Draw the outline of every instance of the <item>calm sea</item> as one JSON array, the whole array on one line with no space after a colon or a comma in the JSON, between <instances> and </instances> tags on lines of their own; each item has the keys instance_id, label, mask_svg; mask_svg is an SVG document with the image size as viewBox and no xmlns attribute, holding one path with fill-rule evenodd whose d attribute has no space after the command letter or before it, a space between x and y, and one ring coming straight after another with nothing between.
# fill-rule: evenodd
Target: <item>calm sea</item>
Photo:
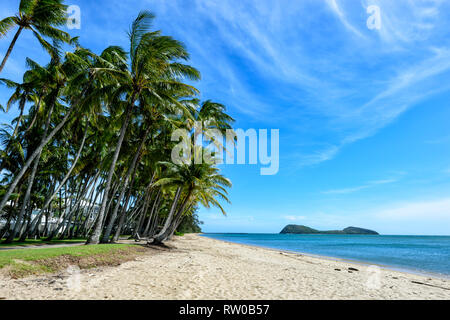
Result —
<instances>
[{"instance_id":1,"label":"calm sea","mask_svg":"<svg viewBox=\"0 0 450 320\"><path fill-rule=\"evenodd\" d=\"M244 244L316 255L320 255L388 266L399 269L423 273L435 273L450 276L450 236L377 236L355 235L305 235L283 234L214 234L203 234L211 238Z\"/></svg>"}]
</instances>

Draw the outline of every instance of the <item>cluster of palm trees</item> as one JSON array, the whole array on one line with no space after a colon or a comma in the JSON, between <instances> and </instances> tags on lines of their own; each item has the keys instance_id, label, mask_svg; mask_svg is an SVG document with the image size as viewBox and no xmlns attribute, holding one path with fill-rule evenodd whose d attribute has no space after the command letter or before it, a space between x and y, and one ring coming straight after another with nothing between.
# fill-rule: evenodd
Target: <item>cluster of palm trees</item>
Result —
<instances>
[{"instance_id":1,"label":"cluster of palm trees","mask_svg":"<svg viewBox=\"0 0 450 320\"><path fill-rule=\"evenodd\" d=\"M12 90L12 95L2 108L6 113L13 107L19 107L19 116L1 129L0 172L0 217L5 223L0 228L0 239L5 238L4 242L39 237L49 239L86 237L88 244L116 242L121 234L130 234L134 237L145 237L156 243L161 243L172 236L184 218L195 213L199 205L217 207L225 213L219 201L228 201L226 188L231 186L230 180L221 175L217 167L206 162L177 164L171 162L171 153L175 143L170 136L175 129L185 129L192 134L192 144L196 140L191 125L196 121L204 122L205 128L223 131L230 129L233 121L223 105L209 101L202 102L197 99L199 91L189 83L200 78L199 71L185 63L190 57L182 43L151 29L153 15L147 11L141 11L129 30L129 51L114 45L97 54L79 45L79 40L56 28L65 22L66 7L61 0L21 0L18 15L0 20L0 36L4 36L15 27L19 27L0 68L0 74L22 30L30 30L50 56L50 62L44 67L27 57L27 69L20 83L1 78L0 82ZM60 52L63 45L71 48L64 55Z\"/></svg>"}]
</instances>

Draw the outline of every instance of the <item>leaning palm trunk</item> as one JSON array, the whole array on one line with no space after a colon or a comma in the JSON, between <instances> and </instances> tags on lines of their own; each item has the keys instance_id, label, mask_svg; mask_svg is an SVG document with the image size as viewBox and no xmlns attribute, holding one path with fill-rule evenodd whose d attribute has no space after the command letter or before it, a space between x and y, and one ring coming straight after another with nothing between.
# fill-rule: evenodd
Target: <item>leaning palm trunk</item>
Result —
<instances>
[{"instance_id":1,"label":"leaning palm trunk","mask_svg":"<svg viewBox=\"0 0 450 320\"><path fill-rule=\"evenodd\" d=\"M22 228L25 223L24 218L25 213L30 197L34 179L35 175L36 175L37 169L39 162L39 156L38 156L33 167L32 172L29 178L26 192L20 212L13 230L12 231L7 238L4 243L11 243L14 239L16 235Z\"/></svg>"},{"instance_id":2,"label":"leaning palm trunk","mask_svg":"<svg viewBox=\"0 0 450 320\"><path fill-rule=\"evenodd\" d=\"M25 231L29 226L31 222L31 210L27 209L27 210L24 221L17 235L19 239L18 241L21 242L25 241L25 238L23 238L23 235Z\"/></svg>"},{"instance_id":3,"label":"leaning palm trunk","mask_svg":"<svg viewBox=\"0 0 450 320\"><path fill-rule=\"evenodd\" d=\"M19 239L19 242L24 242L26 238L30 235L32 236L32 232L33 234L36 227L40 222L41 218L41 216L36 216L32 221L30 218L30 221L22 234ZM32 213L32 208L31 211Z\"/></svg>"},{"instance_id":4,"label":"leaning palm trunk","mask_svg":"<svg viewBox=\"0 0 450 320\"><path fill-rule=\"evenodd\" d=\"M167 236L167 234L169 230L179 199L181 195L182 187L178 187L168 216L162 229L153 239L153 244L159 244L163 242Z\"/></svg>"},{"instance_id":5,"label":"leaning palm trunk","mask_svg":"<svg viewBox=\"0 0 450 320\"><path fill-rule=\"evenodd\" d=\"M174 221L171 231L169 233L168 239L170 240L173 235L178 228L182 221L183 221L184 217L184 213L189 211L191 204L189 207L184 210L180 210L181 215L180 213L177 218L178 219L174 219L175 223Z\"/></svg>"},{"instance_id":6,"label":"leaning palm trunk","mask_svg":"<svg viewBox=\"0 0 450 320\"><path fill-rule=\"evenodd\" d=\"M147 188L147 190L143 198L143 206L140 207L138 215L138 219L136 221L134 231L131 238L138 239L142 233L141 232L144 222L145 217L153 195L154 190L151 190L152 184L153 183L150 183Z\"/></svg>"},{"instance_id":7,"label":"leaning palm trunk","mask_svg":"<svg viewBox=\"0 0 450 320\"><path fill-rule=\"evenodd\" d=\"M132 175L132 179L126 200L121 212L118 226L114 235L111 241L111 242L115 242L118 241L125 222L127 210L132 193L132 188L133 188L136 176L136 166ZM156 175L155 171L153 174L150 182L146 189L147 191L145 192L148 192L152 186Z\"/></svg>"},{"instance_id":8,"label":"leaning palm trunk","mask_svg":"<svg viewBox=\"0 0 450 320\"><path fill-rule=\"evenodd\" d=\"M14 239L15 235L20 231L23 225L22 221L24 217L25 211L31 196L31 192L38 167L40 161L40 157L44 146L38 150L40 151L36 153L35 160L31 175L30 175L26 192L21 210L15 226L13 230L8 237L4 243L11 243ZM50 125L52 113L53 114L55 103L52 103L45 125L44 135L42 136L46 139ZM31 215L32 210L30 210ZM0 211L1 213L1 208Z\"/></svg>"},{"instance_id":9,"label":"leaning palm trunk","mask_svg":"<svg viewBox=\"0 0 450 320\"><path fill-rule=\"evenodd\" d=\"M30 124L26 130L25 133L27 133L34 125L37 119L39 112L42 100L42 95L40 95L39 98L38 102L36 106L36 111L34 116Z\"/></svg>"},{"instance_id":10,"label":"leaning palm trunk","mask_svg":"<svg viewBox=\"0 0 450 320\"><path fill-rule=\"evenodd\" d=\"M11 213L8 217L7 221L4 228L0 230L0 240L7 234L10 229L12 217L12 215Z\"/></svg>"},{"instance_id":11,"label":"leaning palm trunk","mask_svg":"<svg viewBox=\"0 0 450 320\"><path fill-rule=\"evenodd\" d=\"M113 204L115 199L115 195L116 195L120 187L120 178L119 181L115 182L110 193L110 196L108 197L109 201L105 211L105 214L103 219L102 226L104 226L105 225L108 218L109 218L109 214L111 207Z\"/></svg>"},{"instance_id":12,"label":"leaning palm trunk","mask_svg":"<svg viewBox=\"0 0 450 320\"><path fill-rule=\"evenodd\" d=\"M131 198L133 182L135 178L133 176L133 180L129 189L128 194L126 198L126 200L122 208L122 212L120 213L120 217L118 225L114 235L111 241L113 243L119 240L120 235L126 220L127 214L127 209Z\"/></svg>"},{"instance_id":13,"label":"leaning palm trunk","mask_svg":"<svg viewBox=\"0 0 450 320\"><path fill-rule=\"evenodd\" d=\"M119 222L115 233L111 241L113 243L119 240L120 234L126 219L127 207L129 203L129 201L131 197L131 191L132 193L131 187L126 198L126 200L122 208L122 210L120 214Z\"/></svg>"},{"instance_id":14,"label":"leaning palm trunk","mask_svg":"<svg viewBox=\"0 0 450 320\"><path fill-rule=\"evenodd\" d=\"M77 163L79 159L84 146L86 140L87 134L88 125L86 125L82 142L80 147L75 158L71 167L57 188L53 193L46 201L39 213L39 215L46 210L49 205L53 199L58 193L63 186L65 185Z\"/></svg>"},{"instance_id":15,"label":"leaning palm trunk","mask_svg":"<svg viewBox=\"0 0 450 320\"><path fill-rule=\"evenodd\" d=\"M160 209L162 202L162 196L159 201L156 208L155 209L155 213L153 221L150 229L147 236L149 238L153 237L156 234L157 230L158 226L159 228L160 217L158 213Z\"/></svg>"},{"instance_id":16,"label":"leaning palm trunk","mask_svg":"<svg viewBox=\"0 0 450 320\"><path fill-rule=\"evenodd\" d=\"M109 239L112 230L117 217L118 212L122 201L129 184L131 176L135 170L136 165L141 155L142 149L147 139L146 138L150 130L150 126L146 131L137 151L132 161L131 165L126 174L124 184L112 214L108 225L102 238L102 243L107 243Z\"/></svg>"},{"instance_id":17,"label":"leaning palm trunk","mask_svg":"<svg viewBox=\"0 0 450 320\"><path fill-rule=\"evenodd\" d=\"M97 244L100 242L100 238L103 226L103 222L108 201L108 193L110 192L111 184L115 168L119 155L125 135L127 129L131 118L132 111L132 107L134 104L135 96L133 96L130 104L127 109L126 114L126 118L122 126L119 138L109 171L106 185L98 218L93 231L86 244Z\"/></svg>"},{"instance_id":18,"label":"leaning palm trunk","mask_svg":"<svg viewBox=\"0 0 450 320\"><path fill-rule=\"evenodd\" d=\"M132 166L131 166L126 174L125 180L115 206L111 215L110 218L108 225L105 231L101 241L103 243L107 243L110 237L111 232L115 223L120 206L127 190L130 179L130 176L133 171L137 161L139 154L137 153L134 158L133 161Z\"/></svg>"},{"instance_id":19,"label":"leaning palm trunk","mask_svg":"<svg viewBox=\"0 0 450 320\"><path fill-rule=\"evenodd\" d=\"M145 201L144 206L141 207L139 211L138 218L136 221L135 228L131 238L138 239L140 238L141 231L144 221L144 219L146 212L147 211L151 195L147 196Z\"/></svg>"},{"instance_id":20,"label":"leaning palm trunk","mask_svg":"<svg viewBox=\"0 0 450 320\"><path fill-rule=\"evenodd\" d=\"M73 111L73 107L72 106L59 124L58 124L46 138L43 138L40 144L29 158L17 175L15 177L13 181L9 187L0 204L0 213L8 201L11 195L23 176L35 159L37 157L40 155L43 149L54 136L58 133L68 120L70 116Z\"/></svg>"},{"instance_id":21,"label":"leaning palm trunk","mask_svg":"<svg viewBox=\"0 0 450 320\"><path fill-rule=\"evenodd\" d=\"M183 215L190 200L192 192L190 189L183 203L177 212L173 220L172 221L170 226L165 234L165 236L162 241L163 241L169 238L175 231L178 226L181 222Z\"/></svg>"},{"instance_id":22,"label":"leaning palm trunk","mask_svg":"<svg viewBox=\"0 0 450 320\"><path fill-rule=\"evenodd\" d=\"M29 227L25 233L25 237L29 236L33 237L37 232L38 227L40 224L44 215L44 213L43 212L39 212L36 216L33 222L30 227ZM54 190L55 185L53 183L52 186L48 189L53 190Z\"/></svg>"},{"instance_id":23,"label":"leaning palm trunk","mask_svg":"<svg viewBox=\"0 0 450 320\"><path fill-rule=\"evenodd\" d=\"M35 236L40 237L39 232L39 228L42 222L42 219L44 215L39 215L41 216L36 216L31 226L27 232L26 231L26 236L34 237Z\"/></svg>"},{"instance_id":24,"label":"leaning palm trunk","mask_svg":"<svg viewBox=\"0 0 450 320\"><path fill-rule=\"evenodd\" d=\"M24 27L22 26L20 26L13 39L3 60L0 66L0 74L4 68L5 65L16 43L16 42Z\"/></svg>"},{"instance_id":25,"label":"leaning palm trunk","mask_svg":"<svg viewBox=\"0 0 450 320\"><path fill-rule=\"evenodd\" d=\"M156 208L158 205L160 201L160 198L161 190L159 190L153 203L150 215L148 219L146 227L144 230L143 234L144 236L148 236L151 224L153 222L155 213L156 212Z\"/></svg>"},{"instance_id":26,"label":"leaning palm trunk","mask_svg":"<svg viewBox=\"0 0 450 320\"><path fill-rule=\"evenodd\" d=\"M20 112L16 125L14 131L12 135L13 138L16 137L17 133L18 133L19 127L21 123L23 118L23 114L26 100L25 99L23 96L21 99L19 108Z\"/></svg>"},{"instance_id":27,"label":"leaning palm trunk","mask_svg":"<svg viewBox=\"0 0 450 320\"><path fill-rule=\"evenodd\" d=\"M63 226L65 226L67 221L69 221L69 223L72 217L74 212L76 212L83 199L86 194L88 189L90 188L92 184L96 179L94 178L87 184L83 191L79 195L79 196L74 205L69 208L63 215L60 219L58 224L56 227L50 234L46 240L49 241L53 239L56 236Z\"/></svg>"},{"instance_id":28,"label":"leaning palm trunk","mask_svg":"<svg viewBox=\"0 0 450 320\"><path fill-rule=\"evenodd\" d=\"M91 217L96 206L97 199L100 193L95 191L95 189L96 183L101 171L100 172L100 169L95 178L95 181L91 191L90 199L90 203L86 216L85 220L79 230L77 230L75 237L79 237L81 234L85 235L89 233L84 231L91 229L90 228L91 224L90 223ZM95 197L93 200L92 198L94 193L95 192ZM100 186L102 183L102 181L100 181Z\"/></svg>"}]
</instances>

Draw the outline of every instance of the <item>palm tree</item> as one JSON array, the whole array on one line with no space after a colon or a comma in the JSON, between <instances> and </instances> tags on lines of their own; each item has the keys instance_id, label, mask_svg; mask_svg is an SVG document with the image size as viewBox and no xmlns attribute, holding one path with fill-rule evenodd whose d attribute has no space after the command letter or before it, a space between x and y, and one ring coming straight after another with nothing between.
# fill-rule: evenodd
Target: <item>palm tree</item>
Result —
<instances>
[{"instance_id":1,"label":"palm tree","mask_svg":"<svg viewBox=\"0 0 450 320\"><path fill-rule=\"evenodd\" d=\"M169 170L168 176L157 181L155 185L172 185L176 187L176 191L169 214L163 227L157 235L153 239L153 244L160 244L170 236L175 230L181 221L182 216L188 208L192 205L193 199L200 201L204 206L209 207L212 205L218 207L225 216L225 211L216 198L219 198L228 202L227 192L225 188L231 187L231 181L220 174L217 169L208 163L196 164L192 160L190 164L184 164L180 165L167 162L163 163ZM177 205L182 198L180 206ZM196 152L202 152L198 148Z\"/></svg>"},{"instance_id":2,"label":"palm tree","mask_svg":"<svg viewBox=\"0 0 450 320\"><path fill-rule=\"evenodd\" d=\"M92 234L88 240L87 244L96 244L100 242L101 234L114 172L127 129L132 118L132 114L136 108L136 102L142 99L142 95L149 96L155 101L168 100L183 107L173 96L173 92L182 92L186 97L197 93L196 89L179 81L180 77L187 77L194 80L199 78L199 72L194 68L181 64L178 60L186 60L190 57L183 45L179 42L167 36L161 36L159 31L149 32L154 15L147 11L141 11L132 25L129 34L130 47L129 56L129 66L127 70L105 69L103 71L116 78L119 85L112 95L113 99L122 96L127 96L126 101L123 121L108 174L102 202L98 218Z\"/></svg>"},{"instance_id":3,"label":"palm tree","mask_svg":"<svg viewBox=\"0 0 450 320\"><path fill-rule=\"evenodd\" d=\"M5 36L15 27L19 27L16 32L6 53L0 66L0 73L1 73L22 31L26 29L31 31L45 50L54 58L58 50L43 38L47 37L57 41L70 42L70 38L69 34L56 28L66 23L67 19L67 6L63 4L63 0L21 0L19 6L19 11L16 15L5 18L0 21L0 38Z\"/></svg>"},{"instance_id":4,"label":"palm tree","mask_svg":"<svg viewBox=\"0 0 450 320\"><path fill-rule=\"evenodd\" d=\"M200 122L202 125L204 131L211 130L219 130L223 135L228 130L232 129L231 125L235 120L230 116L226 112L226 107L222 104L207 100L202 103L198 106L194 112L194 117L195 121ZM193 102L197 102L195 99Z\"/></svg>"},{"instance_id":5,"label":"palm tree","mask_svg":"<svg viewBox=\"0 0 450 320\"><path fill-rule=\"evenodd\" d=\"M45 91L43 94L48 101L47 105L49 106L46 117L48 121L50 121L54 108L58 106L64 111L59 114L65 113L51 131L42 136L39 144L34 151L30 153L26 162L14 177L9 187L0 202L0 212L2 211L13 191L36 158L40 156L44 148L64 126L78 107L81 111L87 100L85 97L88 93L93 83L92 78L93 76L89 64L75 54L68 53L65 61L62 65L57 58L52 60L44 72L45 84L41 89ZM58 102L62 97L63 90L68 93L66 98L69 100L69 108ZM88 79L84 81L74 81L81 76ZM44 70L40 66L35 69ZM73 96L73 92L77 92L76 96ZM29 65L31 60L28 60ZM49 86L48 92L47 85Z\"/></svg>"},{"instance_id":6,"label":"palm tree","mask_svg":"<svg viewBox=\"0 0 450 320\"><path fill-rule=\"evenodd\" d=\"M28 71L24 74L22 84L4 79L0 81L14 90L5 107L17 104L20 112L19 117L0 129L0 215L7 219L7 224L0 232L10 243L17 235L22 241L28 237L43 236L47 238L86 237L88 244L101 242L116 241L123 232L155 239L155 244L169 239L182 221L194 215L199 205L218 207L224 213L220 200L228 201L226 189L232 185L212 163L175 165L169 162L175 142L170 139L174 129L185 128L192 133L192 143L198 133L192 131L195 122L200 122L206 136L209 130L218 130L222 133L231 128L232 118L226 114L225 106L208 100L202 103L196 98L198 91L183 81L199 79L199 71L182 62L190 57L181 43L156 31L149 31L153 17L152 13L145 11L140 13L132 25L129 34L130 46L129 53L117 46L108 47L98 56L86 49L80 47L75 38L76 48L62 57L55 55L45 67L27 58ZM22 1L23 11L32 12L31 7L54 1ZM193 148L196 154L203 154L206 145ZM41 223L45 217L44 231Z\"/></svg>"},{"instance_id":7,"label":"palm tree","mask_svg":"<svg viewBox=\"0 0 450 320\"><path fill-rule=\"evenodd\" d=\"M8 87L14 89L14 93L11 96L7 103L5 112L8 112L12 104L18 102L19 108L20 113L17 119L15 128L12 137L14 137L17 135L19 126L22 121L25 107L26 103L33 100L34 96L33 95L33 90L37 84L35 83L25 81L26 75L25 73L23 83L17 83L13 81L6 79L0 79L0 83L4 83Z\"/></svg>"}]
</instances>

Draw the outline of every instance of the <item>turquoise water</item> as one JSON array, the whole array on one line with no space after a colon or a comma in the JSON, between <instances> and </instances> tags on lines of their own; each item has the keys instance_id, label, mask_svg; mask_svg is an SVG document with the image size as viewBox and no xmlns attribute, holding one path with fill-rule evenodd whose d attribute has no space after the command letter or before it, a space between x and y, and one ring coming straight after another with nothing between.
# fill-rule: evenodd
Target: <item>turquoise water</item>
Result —
<instances>
[{"instance_id":1,"label":"turquoise water","mask_svg":"<svg viewBox=\"0 0 450 320\"><path fill-rule=\"evenodd\" d=\"M416 272L435 273L450 276L450 236L378 236L356 235L305 235L283 234L204 234L208 237L238 243L310 254L320 255L383 265Z\"/></svg>"}]
</instances>

